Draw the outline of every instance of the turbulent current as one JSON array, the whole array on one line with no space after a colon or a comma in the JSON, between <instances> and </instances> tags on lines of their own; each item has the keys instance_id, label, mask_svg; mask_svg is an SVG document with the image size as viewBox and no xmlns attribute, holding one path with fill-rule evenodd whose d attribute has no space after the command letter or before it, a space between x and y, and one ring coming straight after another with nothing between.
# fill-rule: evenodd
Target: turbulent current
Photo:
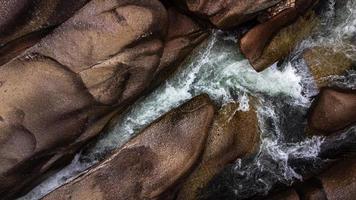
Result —
<instances>
[{"instance_id":1,"label":"turbulent current","mask_svg":"<svg viewBox=\"0 0 356 200\"><path fill-rule=\"evenodd\" d=\"M355 62L356 16L356 2L349 0L346 5L341 8L335 9L335 0L329 0L322 12L322 25L318 33L303 41L285 61L274 65L260 73L255 72L248 62L238 51L237 42L231 34L218 31L212 31L211 37L203 44L183 63L178 72L148 96L141 99L133 105L120 118L117 124L100 137L97 142L75 157L71 164L39 185L25 196L19 199L27 200L38 199L66 182L71 180L101 159L108 152L121 146L146 126L165 113L197 95L207 93L219 106L232 101L239 102L241 112L249 110L249 95L254 97L259 101L257 110L261 139L260 151L252 158L236 161L233 169L237 178L229 183L229 189L238 198L247 198L257 194L266 194L276 182L288 185L302 178L302 173L290 158L306 160L319 160L322 147L326 140L321 137L305 138L304 131L306 123L306 113L311 104L311 97L317 94L318 90L301 56L304 49L314 46L330 45L341 50ZM346 76L335 76L329 77L339 87L356 88L356 72L351 70ZM350 132L355 132L353 127L343 137Z\"/></svg>"}]
</instances>

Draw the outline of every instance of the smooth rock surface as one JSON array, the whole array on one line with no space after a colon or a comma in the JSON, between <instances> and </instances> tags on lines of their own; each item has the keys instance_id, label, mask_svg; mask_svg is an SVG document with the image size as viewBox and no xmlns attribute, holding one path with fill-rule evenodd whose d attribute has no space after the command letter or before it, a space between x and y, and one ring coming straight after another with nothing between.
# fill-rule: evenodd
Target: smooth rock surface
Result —
<instances>
[{"instance_id":1,"label":"smooth rock surface","mask_svg":"<svg viewBox=\"0 0 356 200\"><path fill-rule=\"evenodd\" d=\"M89 0L0 0L0 65L19 54L27 48L35 44L44 36L48 33L47 29L51 29L65 21L73 15L78 10L84 6ZM22 42L16 42L16 40L20 40ZM9 56L9 52L11 53L11 57Z\"/></svg>"},{"instance_id":2,"label":"smooth rock surface","mask_svg":"<svg viewBox=\"0 0 356 200\"><path fill-rule=\"evenodd\" d=\"M323 186L326 196L328 200L354 200L356 195L356 159L348 159L343 161L340 161L332 167L321 174L319 178Z\"/></svg>"},{"instance_id":3,"label":"smooth rock surface","mask_svg":"<svg viewBox=\"0 0 356 200\"><path fill-rule=\"evenodd\" d=\"M251 155L257 151L259 143L259 131L256 110L253 108L246 112L238 111L239 107L237 103L230 103L222 107L215 119L206 144L204 152L202 156L202 160L197 168L192 173L179 191L177 199L182 200L193 200L198 199L199 195L200 189L206 186L211 179L218 173L229 163L236 161L236 159Z\"/></svg>"},{"instance_id":4,"label":"smooth rock surface","mask_svg":"<svg viewBox=\"0 0 356 200\"><path fill-rule=\"evenodd\" d=\"M309 114L308 123L311 129L313 134L322 134L326 135L334 133L343 129L351 125L356 122L356 92L351 90L341 90L329 88L324 88L319 95L312 106Z\"/></svg>"},{"instance_id":5,"label":"smooth rock surface","mask_svg":"<svg viewBox=\"0 0 356 200\"><path fill-rule=\"evenodd\" d=\"M164 50L161 58L160 63L155 73L157 77L154 83L158 83L166 79L170 75L178 68L180 63L189 55L192 50L206 39L209 35L206 30L191 18L179 12L175 8L171 7L168 10L168 31L164 41Z\"/></svg>"},{"instance_id":6,"label":"smooth rock surface","mask_svg":"<svg viewBox=\"0 0 356 200\"><path fill-rule=\"evenodd\" d=\"M159 63L163 48L163 42L167 29L167 16L166 11L162 4L155 0L146 0L142 1L124 0L120 1L112 0L93 0L82 9L73 17L62 25L36 45L14 60L3 65L0 69L0 162L0 195L20 195L19 191L52 168L65 164L63 157L67 160L84 144L100 132L114 113L122 111L129 104L139 97L142 92L149 87Z\"/></svg>"},{"instance_id":7,"label":"smooth rock surface","mask_svg":"<svg viewBox=\"0 0 356 200\"><path fill-rule=\"evenodd\" d=\"M92 169L84 175L54 191L45 197L44 200L70 199L81 200L108 200L125 199L129 200L152 199L170 199L171 188L179 183L191 170L195 165L202 152L214 114L214 107L206 95L202 95L192 99L188 102L164 115L146 128L136 137L102 163Z\"/></svg>"},{"instance_id":8,"label":"smooth rock surface","mask_svg":"<svg viewBox=\"0 0 356 200\"><path fill-rule=\"evenodd\" d=\"M287 8L272 16L269 20L257 25L247 32L240 40L240 50L250 62L256 71L262 71L274 63L287 56L300 41L311 33L316 27L318 23L314 12L306 12L318 1L310 0L296 0L294 7Z\"/></svg>"},{"instance_id":9,"label":"smooth rock surface","mask_svg":"<svg viewBox=\"0 0 356 200\"><path fill-rule=\"evenodd\" d=\"M240 1L232 0L189 0L181 1L175 0L179 4L183 4L190 11L194 13L202 18L207 19L214 25L218 28L223 29L228 29L241 24L242 23L252 19L257 16L258 13L280 2L282 0L238 0Z\"/></svg>"},{"instance_id":10,"label":"smooth rock surface","mask_svg":"<svg viewBox=\"0 0 356 200\"><path fill-rule=\"evenodd\" d=\"M340 50L339 52L332 49L333 48L313 47L315 48L308 49L303 53L303 57L307 64L315 80L317 85L319 88L327 86L329 82L327 78L331 76L338 75L342 75L347 70L352 68L352 60L350 59L344 54Z\"/></svg>"}]
</instances>

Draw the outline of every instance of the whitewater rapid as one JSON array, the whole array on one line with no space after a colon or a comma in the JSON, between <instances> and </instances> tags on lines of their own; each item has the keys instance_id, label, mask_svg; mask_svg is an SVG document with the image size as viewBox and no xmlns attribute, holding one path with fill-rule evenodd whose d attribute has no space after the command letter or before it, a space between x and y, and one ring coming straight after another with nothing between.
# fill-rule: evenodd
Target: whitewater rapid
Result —
<instances>
[{"instance_id":1,"label":"whitewater rapid","mask_svg":"<svg viewBox=\"0 0 356 200\"><path fill-rule=\"evenodd\" d=\"M239 102L239 111L249 111L249 96L255 97L258 101L257 111L261 140L260 150L248 166L243 166L244 161L238 160L235 165L236 172L247 173L253 169L257 174L262 171L272 174L273 178L255 180L255 184L260 193L268 192L271 188L273 183L277 180L289 185L294 181L303 178L288 164L288 158L294 156L307 159L317 157L324 139L320 137L305 138L304 130L306 123L306 113L311 103L311 97L317 94L318 90L301 56L304 49L323 44L334 44L343 45L345 51L349 57L353 58L355 45L349 45L350 41L355 39L356 11L355 7L356 3L350 0L347 5L344 18L340 19L336 18L337 14L334 8L335 4L334 0L328 0L328 7L324 13L322 22L324 26L317 35L306 39L294 51L283 63L275 64L262 72L258 73L251 67L248 61L238 52L237 42L231 34L218 31L212 31L210 38L196 50L182 65L175 75L150 94L133 105L119 119L116 125L100 136L97 142L81 153L76 156L72 163L39 185L20 200L36 200L63 184L73 179L91 166L100 161L105 154L121 146L138 133L146 126L165 113L197 95L206 92L218 106L233 101ZM356 73L350 71L348 76L334 76L335 83L345 87L356 87ZM243 188L252 186L237 184L235 193L243 193ZM239 192L238 188L242 188Z\"/></svg>"}]
</instances>

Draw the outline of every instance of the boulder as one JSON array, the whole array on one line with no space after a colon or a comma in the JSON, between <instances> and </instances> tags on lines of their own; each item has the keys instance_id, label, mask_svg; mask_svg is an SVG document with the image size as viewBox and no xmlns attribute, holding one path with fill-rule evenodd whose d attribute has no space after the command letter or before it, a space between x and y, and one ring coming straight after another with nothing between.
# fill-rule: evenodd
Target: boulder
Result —
<instances>
[{"instance_id":1,"label":"boulder","mask_svg":"<svg viewBox=\"0 0 356 200\"><path fill-rule=\"evenodd\" d=\"M347 70L352 68L352 60L347 57L342 51L336 51L332 48L318 47L314 47L306 50L303 54L303 58L308 66L311 72L312 76L313 76L318 87L321 88L327 86L328 82L327 78L334 75L342 75Z\"/></svg>"},{"instance_id":2,"label":"boulder","mask_svg":"<svg viewBox=\"0 0 356 200\"><path fill-rule=\"evenodd\" d=\"M232 0L190 0L180 1L176 0L177 4L182 4L190 11L194 13L201 18L209 20L213 25L220 29L228 29L241 24L256 17L259 12L277 4L283 0L238 0L240 1Z\"/></svg>"},{"instance_id":3,"label":"boulder","mask_svg":"<svg viewBox=\"0 0 356 200\"><path fill-rule=\"evenodd\" d=\"M179 12L171 6L168 10L168 20L169 18L168 32L165 38L164 49L158 68L156 70L157 77L154 81L158 83L164 80L176 70L181 62L186 58L192 50L206 39L210 35L199 24L187 16Z\"/></svg>"},{"instance_id":4,"label":"boulder","mask_svg":"<svg viewBox=\"0 0 356 200\"><path fill-rule=\"evenodd\" d=\"M238 103L230 103L222 107L215 119L206 144L204 152L201 159L202 160L183 185L178 194L177 200L193 200L198 199L200 189L206 186L210 180L228 164L237 161L235 160L255 153L258 148L259 140L259 134L256 110L253 108L246 112L238 111Z\"/></svg>"},{"instance_id":5,"label":"boulder","mask_svg":"<svg viewBox=\"0 0 356 200\"><path fill-rule=\"evenodd\" d=\"M0 72L0 193L4 200L14 195L21 195L20 191L25 192L27 186L50 170L66 163L63 159L68 160L77 150L100 132L110 119L113 114L119 113L140 96L143 91L148 88L154 77L154 73L158 67L163 49L164 38L167 30L167 19L166 10L160 2L155 0L145 0L141 1L129 0L118 1L114 0L93 0L82 9L73 17L60 26L34 46L13 60L1 66Z\"/></svg>"},{"instance_id":6,"label":"boulder","mask_svg":"<svg viewBox=\"0 0 356 200\"><path fill-rule=\"evenodd\" d=\"M341 130L351 125L356 122L356 91L350 90L344 90L328 88L323 88L319 95L313 104L309 112L308 121L308 125L314 134L318 134L318 133L327 135Z\"/></svg>"},{"instance_id":7,"label":"boulder","mask_svg":"<svg viewBox=\"0 0 356 200\"><path fill-rule=\"evenodd\" d=\"M29 47L38 42L41 38L47 34L49 29L62 23L74 14L78 10L86 4L89 0L0 0L0 56L0 65L5 63ZM16 41L18 39L21 41Z\"/></svg>"},{"instance_id":8,"label":"boulder","mask_svg":"<svg viewBox=\"0 0 356 200\"><path fill-rule=\"evenodd\" d=\"M169 199L172 187L180 183L195 165L202 152L214 114L214 106L206 95L202 95L192 99L188 102L164 115L143 130L140 134L125 145L102 163L90 170L80 177L54 191L43 198L45 200L69 199L84 200L99 200L103 199L108 200L125 199L129 200L152 199Z\"/></svg>"},{"instance_id":9,"label":"boulder","mask_svg":"<svg viewBox=\"0 0 356 200\"><path fill-rule=\"evenodd\" d=\"M313 11L309 11L317 1L311 0L296 0L294 4L290 3L294 1L284 1L292 6L281 10L277 8L271 11L271 18L263 23L257 25L247 32L240 40L240 50L250 62L250 63L257 72L262 71L274 63L287 56L299 42L313 31L318 24L318 20Z\"/></svg>"},{"instance_id":10,"label":"boulder","mask_svg":"<svg viewBox=\"0 0 356 200\"><path fill-rule=\"evenodd\" d=\"M320 175L319 174L319 178L321 182L328 200L354 200L356 195L356 159L348 159L346 160L340 161Z\"/></svg>"}]
</instances>

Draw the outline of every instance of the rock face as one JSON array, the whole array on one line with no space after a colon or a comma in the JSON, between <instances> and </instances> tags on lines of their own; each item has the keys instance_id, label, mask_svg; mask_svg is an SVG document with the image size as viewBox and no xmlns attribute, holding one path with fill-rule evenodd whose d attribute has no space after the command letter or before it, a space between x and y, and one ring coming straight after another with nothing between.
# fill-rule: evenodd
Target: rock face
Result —
<instances>
[{"instance_id":1,"label":"rock face","mask_svg":"<svg viewBox=\"0 0 356 200\"><path fill-rule=\"evenodd\" d=\"M259 12L264 10L279 3L282 0L238 0L240 1L232 0L190 0L180 1L176 0L179 5L183 3L186 8L190 11L203 18L207 19L214 25L218 28L222 29L226 29L231 28L249 20L255 17Z\"/></svg>"},{"instance_id":2,"label":"rock face","mask_svg":"<svg viewBox=\"0 0 356 200\"><path fill-rule=\"evenodd\" d=\"M86 4L89 0L0 0L0 64L4 63L8 60L14 57L27 48L33 45L49 31L45 29L50 28L62 23L74 14L75 12ZM21 38L19 42L14 40Z\"/></svg>"},{"instance_id":3,"label":"rock face","mask_svg":"<svg viewBox=\"0 0 356 200\"><path fill-rule=\"evenodd\" d=\"M309 114L309 127L317 133L326 134L330 134L341 130L351 125L356 122L356 92L352 91L340 90L328 88L324 88L319 95L312 108Z\"/></svg>"},{"instance_id":4,"label":"rock face","mask_svg":"<svg viewBox=\"0 0 356 200\"><path fill-rule=\"evenodd\" d=\"M168 11L158 0L93 0L88 3L71 18L53 31L34 46L0 67L0 75L0 194L6 198L22 194L17 191L24 192L48 171L66 164L77 150L97 135L115 114L119 114L145 92L160 83L173 71L190 51L208 35L194 21L172 9ZM44 21L48 25L60 23L84 3L84 0L78 1L72 5L70 1L16 1L1 8L8 10L10 15L0 19L0 26L11 26L6 21L19 16L14 11L26 2L30 5L35 4L37 9L34 15L43 17L34 22L31 27L27 28L28 22L21 28L18 23L13 24L18 32L1 37L3 43L21 36L38 29ZM24 50L15 45L15 51L6 50L8 45L0 50L8 60ZM26 44L27 40L19 39L15 41L21 45Z\"/></svg>"},{"instance_id":5,"label":"rock face","mask_svg":"<svg viewBox=\"0 0 356 200\"><path fill-rule=\"evenodd\" d=\"M160 63L155 73L157 77L155 81L158 83L165 79L176 70L180 62L199 44L208 37L208 33L203 30L197 23L187 16L180 13L175 9L171 7L168 10L169 23L168 28L168 32L165 39L164 50L161 58Z\"/></svg>"},{"instance_id":6,"label":"rock face","mask_svg":"<svg viewBox=\"0 0 356 200\"><path fill-rule=\"evenodd\" d=\"M341 51L339 52L334 51L332 48L315 47L305 51L303 54L303 57L307 64L315 80L317 85L319 88L324 87L328 85L327 77L334 75L342 75L346 70L351 69L352 65L352 60L350 59L344 54Z\"/></svg>"},{"instance_id":7,"label":"rock face","mask_svg":"<svg viewBox=\"0 0 356 200\"><path fill-rule=\"evenodd\" d=\"M214 114L214 107L207 96L203 95L195 98L176 109L171 111L154 122L145 129L136 137L102 163L95 167L84 175L44 197L45 200L69 199L84 200L103 200L126 199L130 200L151 199L169 199L169 190L180 182L190 171L197 161L203 149Z\"/></svg>"},{"instance_id":8,"label":"rock face","mask_svg":"<svg viewBox=\"0 0 356 200\"><path fill-rule=\"evenodd\" d=\"M322 173L319 177L325 193L328 200L351 200L355 199L356 193L356 159L344 160L346 161L339 162L329 169Z\"/></svg>"},{"instance_id":9,"label":"rock face","mask_svg":"<svg viewBox=\"0 0 356 200\"><path fill-rule=\"evenodd\" d=\"M18 194L18 190L32 180L60 163L64 155L71 154L87 141L98 134L114 112L118 112L138 97L140 93L148 87L159 64L161 55L163 51L163 43L167 28L167 19L166 10L160 2L150 0L138 1L94 0L89 3L77 14L36 45L14 60L0 67L0 155L0 192L2 196L7 195Z\"/></svg>"},{"instance_id":10,"label":"rock face","mask_svg":"<svg viewBox=\"0 0 356 200\"><path fill-rule=\"evenodd\" d=\"M5 44L17 38L19 38L32 32L48 27L57 25L68 19L70 17L79 9L89 1L87 0L33 0L35 1L27 0L1 0L0 2L1 6L0 11L0 44Z\"/></svg>"},{"instance_id":11,"label":"rock face","mask_svg":"<svg viewBox=\"0 0 356 200\"><path fill-rule=\"evenodd\" d=\"M288 5L284 8L282 4L278 6L283 7L282 11L277 7L270 11L270 19L254 27L245 34L240 41L240 51L244 54L256 71L262 71L274 63L288 55L293 49L304 37L308 36L317 25L317 21L314 12L306 12L317 2L313 0L297 0L293 1L288 0L283 2Z\"/></svg>"},{"instance_id":12,"label":"rock face","mask_svg":"<svg viewBox=\"0 0 356 200\"><path fill-rule=\"evenodd\" d=\"M219 112L215 119L211 130L209 134L206 146L202 156L202 160L196 169L192 173L182 187L178 194L178 200L193 200L198 199L200 190L201 188L205 187L215 174L219 173L227 164L235 161L236 159L244 157L256 152L259 142L259 135L257 117L255 109L251 109L246 112L238 111L238 105L235 103L230 103L223 107Z\"/></svg>"}]
</instances>

